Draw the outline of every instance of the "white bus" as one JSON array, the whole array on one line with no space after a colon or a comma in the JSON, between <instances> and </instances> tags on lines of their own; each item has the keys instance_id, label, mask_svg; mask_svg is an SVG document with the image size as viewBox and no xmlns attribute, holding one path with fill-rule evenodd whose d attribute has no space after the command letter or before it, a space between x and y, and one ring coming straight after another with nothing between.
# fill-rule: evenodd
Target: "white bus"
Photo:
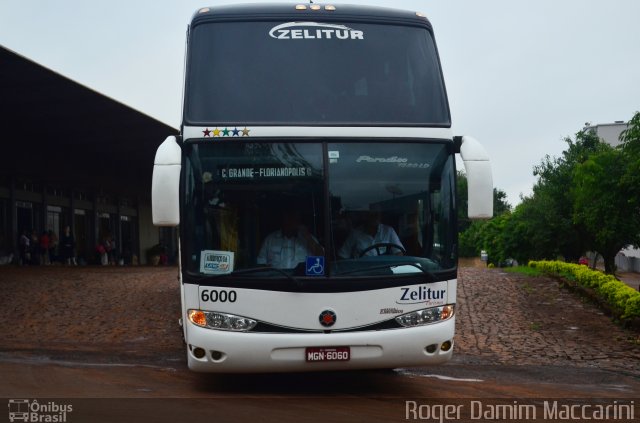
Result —
<instances>
[{"instance_id":1,"label":"white bus","mask_svg":"<svg viewBox=\"0 0 640 423\"><path fill-rule=\"evenodd\" d=\"M486 151L472 138L453 136L447 97L431 24L421 13L379 8L313 4L223 6L200 9L188 27L183 113L180 137L168 137L156 152L152 186L153 221L158 226L179 226L182 322L189 369L205 372L260 372L317 371L364 368L388 368L443 363L452 357L456 307L457 255L456 153L461 153L469 184L469 216L484 219L492 216L492 176Z\"/></svg>"}]
</instances>

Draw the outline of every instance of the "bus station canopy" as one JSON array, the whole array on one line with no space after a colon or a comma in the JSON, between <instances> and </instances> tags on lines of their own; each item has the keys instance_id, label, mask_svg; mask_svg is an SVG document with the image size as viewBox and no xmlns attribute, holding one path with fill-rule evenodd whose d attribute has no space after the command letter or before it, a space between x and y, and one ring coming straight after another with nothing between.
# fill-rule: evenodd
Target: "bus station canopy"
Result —
<instances>
[{"instance_id":1,"label":"bus station canopy","mask_svg":"<svg viewBox=\"0 0 640 423\"><path fill-rule=\"evenodd\" d=\"M152 169L156 147L169 135L178 134L177 130L144 114L44 67L0 45L0 160L0 176L42 180L49 184L58 184L79 189L103 189L129 195L149 195Z\"/></svg>"}]
</instances>

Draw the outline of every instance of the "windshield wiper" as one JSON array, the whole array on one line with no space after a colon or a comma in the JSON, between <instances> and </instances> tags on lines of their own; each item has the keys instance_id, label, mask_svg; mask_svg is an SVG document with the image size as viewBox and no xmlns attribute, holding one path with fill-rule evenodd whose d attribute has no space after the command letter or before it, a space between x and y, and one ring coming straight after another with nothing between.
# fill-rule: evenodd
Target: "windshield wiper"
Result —
<instances>
[{"instance_id":1,"label":"windshield wiper","mask_svg":"<svg viewBox=\"0 0 640 423\"><path fill-rule=\"evenodd\" d=\"M265 272L272 271L282 275L295 284L299 287L303 285L302 281L295 278L295 277L284 270L278 268L265 266L260 266L262 267L257 267L244 269L240 269L229 273L218 275L213 275L206 277L202 277L198 279L201 281L213 279L223 279L232 276L236 276L245 274Z\"/></svg>"},{"instance_id":2,"label":"windshield wiper","mask_svg":"<svg viewBox=\"0 0 640 423\"><path fill-rule=\"evenodd\" d=\"M341 276L361 272L365 272L373 270L377 270L390 269L396 267L409 265L414 267L420 270L424 273L428 275L432 280L435 280L435 274L426 270L421 266L416 263L407 262L409 263L391 263L377 266L354 269L345 272L337 273L334 275Z\"/></svg>"}]
</instances>

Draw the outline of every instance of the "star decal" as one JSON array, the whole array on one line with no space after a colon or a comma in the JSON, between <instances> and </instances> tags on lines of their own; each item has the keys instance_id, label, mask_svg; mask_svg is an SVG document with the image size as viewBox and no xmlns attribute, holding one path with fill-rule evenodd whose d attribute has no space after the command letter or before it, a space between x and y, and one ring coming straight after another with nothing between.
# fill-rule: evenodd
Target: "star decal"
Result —
<instances>
[{"instance_id":1,"label":"star decal","mask_svg":"<svg viewBox=\"0 0 640 423\"><path fill-rule=\"evenodd\" d=\"M201 131L203 133L203 137L237 137L241 136L243 137L247 136L248 137L251 130L246 127L243 129L239 129L235 126L232 130L228 127L225 127L222 129L215 127L215 129L211 130L207 127Z\"/></svg>"}]
</instances>

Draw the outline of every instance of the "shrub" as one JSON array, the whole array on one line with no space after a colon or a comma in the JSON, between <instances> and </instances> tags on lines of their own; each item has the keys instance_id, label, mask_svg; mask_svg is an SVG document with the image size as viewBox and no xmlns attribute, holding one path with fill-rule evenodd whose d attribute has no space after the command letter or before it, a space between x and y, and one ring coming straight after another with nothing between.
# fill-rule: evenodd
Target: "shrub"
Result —
<instances>
[{"instance_id":1,"label":"shrub","mask_svg":"<svg viewBox=\"0 0 640 423\"><path fill-rule=\"evenodd\" d=\"M545 273L563 277L573 280L579 285L586 288L593 289L602 300L603 300L624 319L635 319L640 318L640 292L636 291L624 283L611 276L598 271L594 271L583 265L568 263L557 261L530 261L528 265Z\"/></svg>"}]
</instances>

